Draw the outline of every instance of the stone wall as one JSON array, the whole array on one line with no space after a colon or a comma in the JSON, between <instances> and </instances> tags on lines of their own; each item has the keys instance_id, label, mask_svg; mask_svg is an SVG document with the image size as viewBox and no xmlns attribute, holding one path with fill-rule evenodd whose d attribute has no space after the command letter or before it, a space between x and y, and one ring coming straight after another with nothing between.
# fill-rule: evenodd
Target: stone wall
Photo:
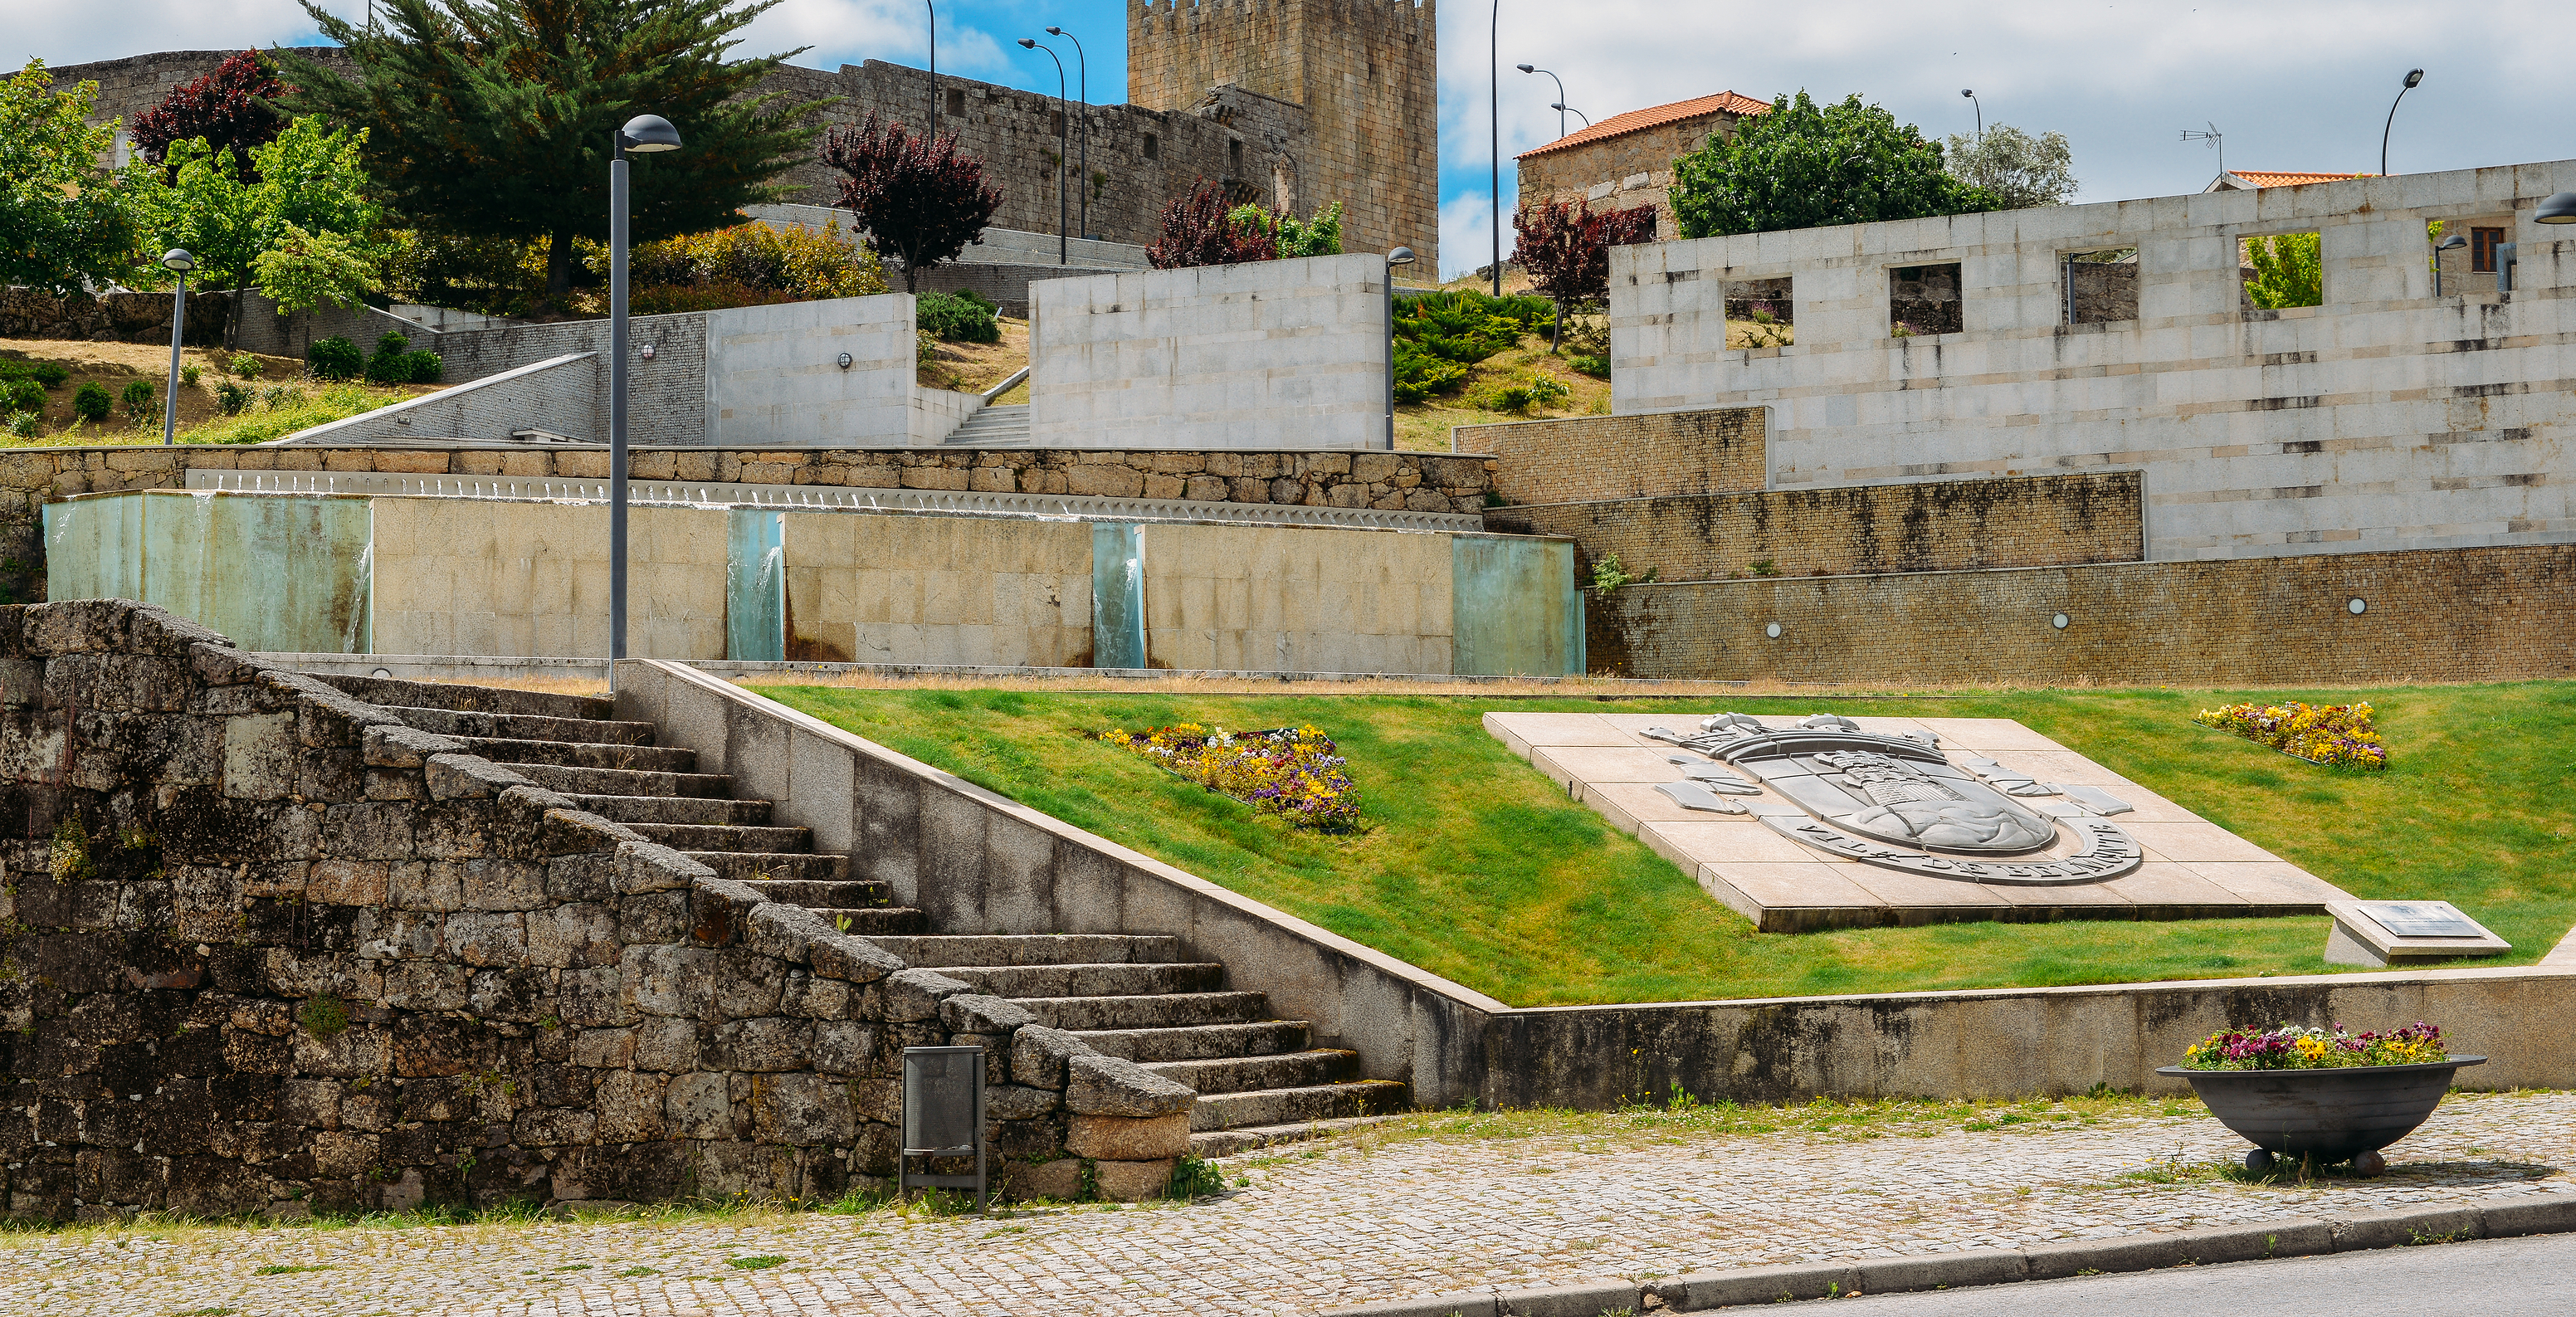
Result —
<instances>
[{"instance_id":1,"label":"stone wall","mask_svg":"<svg viewBox=\"0 0 2576 1317\"><path fill-rule=\"evenodd\" d=\"M1101 1189L1126 1198L1155 1193L1186 1142L1191 1091L1033 1023L1021 1008L903 963L802 908L781 905L339 690L236 653L223 638L144 604L87 601L0 610L0 752L14 765L0 957L0 1157L7 1216L58 1221L110 1219L136 1210L285 1216L459 1205L708 1198L825 1199L878 1182L893 1169L900 1055L906 1045L985 1045L991 1139L1019 1182L1070 1192L1093 1156Z\"/></svg>"},{"instance_id":2,"label":"stone wall","mask_svg":"<svg viewBox=\"0 0 2576 1317\"><path fill-rule=\"evenodd\" d=\"M1679 236L1680 228L1669 198L1674 160L1702 147L1713 133L1731 138L1741 116L1725 110L1559 149L1544 147L1518 157L1519 198L1523 205L1544 201L1587 203L1595 212L1650 204L1657 210L1656 235L1666 238Z\"/></svg>"},{"instance_id":3,"label":"stone wall","mask_svg":"<svg viewBox=\"0 0 2576 1317\"><path fill-rule=\"evenodd\" d=\"M2294 685L2555 679L2576 675L2576 637L2565 623L2576 607L2576 546L2549 545L2184 563L2153 562L1986 571L1630 585L1592 603L1594 667L1637 677L1817 682L1887 686L1994 682L2043 686L2086 684Z\"/></svg>"},{"instance_id":4,"label":"stone wall","mask_svg":"<svg viewBox=\"0 0 2576 1317\"><path fill-rule=\"evenodd\" d=\"M1766 485L1766 412L1760 407L1607 417L1593 416L1455 428L1458 449L1495 455L1494 492L1512 504L1553 504L1762 490Z\"/></svg>"},{"instance_id":5,"label":"stone wall","mask_svg":"<svg viewBox=\"0 0 2576 1317\"><path fill-rule=\"evenodd\" d=\"M96 296L81 294L59 297L35 288L0 287L0 338L10 338L167 343L170 337L173 293L119 291ZM233 300L227 292L204 293L191 289L185 343L206 348L223 343Z\"/></svg>"},{"instance_id":6,"label":"stone wall","mask_svg":"<svg viewBox=\"0 0 2576 1317\"><path fill-rule=\"evenodd\" d=\"M1485 513L1488 530L1571 537L1581 545L1583 578L1604 555L1616 555L1631 575L1654 569L1662 581L1710 580L1752 574L1758 562L1782 577L2020 567L2131 561L2142 557L2142 495L2140 475L2133 472L1928 482L1796 491L1762 491L1497 508Z\"/></svg>"}]
</instances>

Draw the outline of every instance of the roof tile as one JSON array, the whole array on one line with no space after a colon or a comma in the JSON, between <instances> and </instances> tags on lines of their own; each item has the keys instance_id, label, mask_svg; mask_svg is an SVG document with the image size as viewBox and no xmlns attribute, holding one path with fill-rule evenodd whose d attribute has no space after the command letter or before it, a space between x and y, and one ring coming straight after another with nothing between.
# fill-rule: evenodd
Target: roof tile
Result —
<instances>
[{"instance_id":1,"label":"roof tile","mask_svg":"<svg viewBox=\"0 0 2576 1317\"><path fill-rule=\"evenodd\" d=\"M1740 117L1768 112L1770 104L1726 90L1713 95L1622 113L1519 155L1516 159L1528 159L1711 114L1726 113Z\"/></svg>"}]
</instances>

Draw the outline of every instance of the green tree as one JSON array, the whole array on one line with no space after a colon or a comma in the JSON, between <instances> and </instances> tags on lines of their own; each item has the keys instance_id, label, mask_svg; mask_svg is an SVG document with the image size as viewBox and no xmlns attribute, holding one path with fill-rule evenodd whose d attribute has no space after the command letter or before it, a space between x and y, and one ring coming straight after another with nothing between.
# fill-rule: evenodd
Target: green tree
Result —
<instances>
[{"instance_id":1,"label":"green tree","mask_svg":"<svg viewBox=\"0 0 2576 1317\"><path fill-rule=\"evenodd\" d=\"M273 51L289 80L301 86L289 105L369 132L362 151L381 194L407 220L457 236L505 238L547 245L547 297L558 302L570 291L578 239L607 240L610 132L637 113L658 113L676 125L685 144L677 151L632 157L632 235L641 241L738 224L739 206L778 199L788 190L771 180L801 160L817 128L806 121L828 101L797 104L753 88L793 52L758 59L727 60L737 32L778 0L735 5L732 0L382 0L374 30L351 24L301 0L325 40L344 46L359 75L354 81L290 50Z\"/></svg>"},{"instance_id":2,"label":"green tree","mask_svg":"<svg viewBox=\"0 0 2576 1317\"><path fill-rule=\"evenodd\" d=\"M1974 138L1955 134L1946 139L1949 171L1953 176L1992 195L2001 210L2065 204L2080 186L2072 172L2071 147L2063 134L2051 131L2035 137L2019 129L1998 123Z\"/></svg>"},{"instance_id":3,"label":"green tree","mask_svg":"<svg viewBox=\"0 0 2576 1317\"><path fill-rule=\"evenodd\" d=\"M346 235L328 232L312 233L289 223L272 243L255 257L251 266L261 288L272 298L281 317L327 302L346 308L359 302L364 294L380 289L372 260Z\"/></svg>"},{"instance_id":4,"label":"green tree","mask_svg":"<svg viewBox=\"0 0 2576 1317\"><path fill-rule=\"evenodd\" d=\"M2322 284L2320 234L2311 232L2247 239L2241 243L2246 262L2256 271L2256 277L2244 285L2247 297L2256 308L2275 309L2321 305Z\"/></svg>"},{"instance_id":5,"label":"green tree","mask_svg":"<svg viewBox=\"0 0 2576 1317\"><path fill-rule=\"evenodd\" d=\"M291 231L335 234L370 259L380 255L374 233L382 216L368 195L371 186L360 158L366 131L333 130L316 117L295 118L275 139L250 150L246 168L229 147L212 149L204 138L170 142L159 166L137 159L126 172L152 251L181 246L198 259L196 283L207 288L238 287L252 281L253 261ZM240 317L237 291L234 320Z\"/></svg>"},{"instance_id":6,"label":"green tree","mask_svg":"<svg viewBox=\"0 0 2576 1317\"><path fill-rule=\"evenodd\" d=\"M94 107L96 83L86 82L57 93L41 60L34 60L0 86L0 285L22 285L67 294L132 276L138 265L132 197L98 161L112 146L115 122L94 126L87 121Z\"/></svg>"},{"instance_id":7,"label":"green tree","mask_svg":"<svg viewBox=\"0 0 2576 1317\"><path fill-rule=\"evenodd\" d=\"M1273 212L1255 202L1238 205L1229 212L1229 218L1239 228L1258 228L1269 234L1276 249L1278 260L1342 254L1343 204L1337 200L1303 221L1289 211Z\"/></svg>"},{"instance_id":8,"label":"green tree","mask_svg":"<svg viewBox=\"0 0 2576 1317\"><path fill-rule=\"evenodd\" d=\"M1944 170L1942 147L1924 139L1913 125L1898 125L1890 113L1853 95L1836 104L1818 105L1804 92L1779 98L1768 113L1742 118L1732 139L1713 134L1703 147L1675 161L1671 199L1683 238L1689 238L1915 218L1997 209L1996 198Z\"/></svg>"}]
</instances>

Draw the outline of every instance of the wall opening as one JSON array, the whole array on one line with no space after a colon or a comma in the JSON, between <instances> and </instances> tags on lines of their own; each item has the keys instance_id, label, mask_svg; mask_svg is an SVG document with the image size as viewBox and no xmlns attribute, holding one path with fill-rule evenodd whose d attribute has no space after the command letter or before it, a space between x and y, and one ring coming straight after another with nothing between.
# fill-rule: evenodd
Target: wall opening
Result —
<instances>
[{"instance_id":1,"label":"wall opening","mask_svg":"<svg viewBox=\"0 0 2576 1317\"><path fill-rule=\"evenodd\" d=\"M1061 111L1050 111L1050 132L1052 136L1060 139L1066 136L1066 115Z\"/></svg>"},{"instance_id":2,"label":"wall opening","mask_svg":"<svg viewBox=\"0 0 2576 1317\"><path fill-rule=\"evenodd\" d=\"M1243 143L1241 139L1229 139L1228 146L1228 159L1230 171L1239 175L1243 162Z\"/></svg>"},{"instance_id":3,"label":"wall opening","mask_svg":"<svg viewBox=\"0 0 2576 1317\"><path fill-rule=\"evenodd\" d=\"M1954 262L1889 269L1890 336L1899 338L1961 332L1963 325L1963 306L1960 290L1960 264Z\"/></svg>"},{"instance_id":4,"label":"wall opening","mask_svg":"<svg viewBox=\"0 0 2576 1317\"><path fill-rule=\"evenodd\" d=\"M1793 279L1787 275L1775 278L1727 281L1724 293L1728 348L1764 348L1786 346L1794 343Z\"/></svg>"},{"instance_id":5,"label":"wall opening","mask_svg":"<svg viewBox=\"0 0 2576 1317\"><path fill-rule=\"evenodd\" d=\"M2064 324L2075 325L2115 322L2138 319L2140 265L2135 247L2061 253L2061 270Z\"/></svg>"},{"instance_id":6,"label":"wall opening","mask_svg":"<svg viewBox=\"0 0 2576 1317\"><path fill-rule=\"evenodd\" d=\"M2274 310L2323 305L2320 233L2313 231L2240 239L2241 308L2248 310Z\"/></svg>"},{"instance_id":7,"label":"wall opening","mask_svg":"<svg viewBox=\"0 0 2576 1317\"><path fill-rule=\"evenodd\" d=\"M1143 157L1148 160L1159 160L1159 139L1157 135L1148 133L1143 136Z\"/></svg>"},{"instance_id":8,"label":"wall opening","mask_svg":"<svg viewBox=\"0 0 2576 1317\"><path fill-rule=\"evenodd\" d=\"M966 101L965 92L961 89L951 89L946 92L946 114L951 117L964 117Z\"/></svg>"}]
</instances>

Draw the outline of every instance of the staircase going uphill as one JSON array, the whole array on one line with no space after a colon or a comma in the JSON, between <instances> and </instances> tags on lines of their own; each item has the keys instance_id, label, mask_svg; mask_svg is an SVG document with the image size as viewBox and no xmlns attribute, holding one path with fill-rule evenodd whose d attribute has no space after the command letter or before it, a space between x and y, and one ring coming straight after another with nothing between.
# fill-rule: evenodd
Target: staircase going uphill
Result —
<instances>
[{"instance_id":1,"label":"staircase going uphill","mask_svg":"<svg viewBox=\"0 0 2576 1317\"><path fill-rule=\"evenodd\" d=\"M980 409L941 442L947 446L987 448L1027 446L1030 439L1030 406L1026 404L989 405Z\"/></svg>"},{"instance_id":2,"label":"staircase going uphill","mask_svg":"<svg viewBox=\"0 0 2576 1317\"><path fill-rule=\"evenodd\" d=\"M1074 1033L1101 1053L1126 1058L1197 1090L1192 1142L1195 1155L1218 1156L1335 1130L1408 1105L1406 1084L1361 1078L1356 1052L1314 1046L1307 1022L1272 1019L1263 993L1227 990L1225 965L1185 960L1179 938L1160 935L1094 934L939 935L928 929L921 910L895 906L884 882L852 877L849 856L815 853L809 829L772 825L770 801L735 798L731 776L697 773L692 749L656 746L653 723L617 720L607 699L450 684L316 674L323 681L421 730L443 735L604 817L757 889L769 900L805 906L907 962L1015 1002L1042 1024Z\"/></svg>"}]
</instances>

